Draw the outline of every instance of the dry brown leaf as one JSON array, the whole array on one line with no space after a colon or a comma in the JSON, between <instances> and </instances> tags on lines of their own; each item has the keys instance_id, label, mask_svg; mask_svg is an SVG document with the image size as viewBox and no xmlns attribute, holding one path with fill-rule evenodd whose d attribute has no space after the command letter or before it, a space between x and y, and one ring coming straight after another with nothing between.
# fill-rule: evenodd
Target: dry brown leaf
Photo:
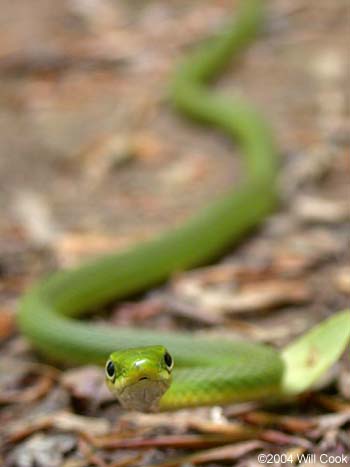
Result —
<instances>
[{"instance_id":1,"label":"dry brown leaf","mask_svg":"<svg viewBox=\"0 0 350 467\"><path fill-rule=\"evenodd\" d=\"M224 317L207 309L198 307L197 305L194 305L185 300L181 300L181 298L173 295L169 295L164 297L165 307L168 313L172 315L181 317L192 320L196 322L201 323L212 326L222 324L225 322Z\"/></svg>"},{"instance_id":2,"label":"dry brown leaf","mask_svg":"<svg viewBox=\"0 0 350 467\"><path fill-rule=\"evenodd\" d=\"M334 281L336 286L340 292L350 295L350 266L344 266L346 267L339 268L335 273L335 277Z\"/></svg>"},{"instance_id":3,"label":"dry brown leaf","mask_svg":"<svg viewBox=\"0 0 350 467\"><path fill-rule=\"evenodd\" d=\"M76 443L74 436L63 434L56 434L52 435L37 433L22 444L12 450L8 460L10 462L6 465L14 465L17 467L26 467L30 466L45 467L61 467L64 460L65 455L73 449Z\"/></svg>"},{"instance_id":4,"label":"dry brown leaf","mask_svg":"<svg viewBox=\"0 0 350 467\"><path fill-rule=\"evenodd\" d=\"M62 384L70 393L75 398L90 402L94 406L103 402L115 400L115 399L105 385L103 370L99 367L95 366L83 366L78 368L74 368L66 371L62 376L61 381Z\"/></svg>"},{"instance_id":5,"label":"dry brown leaf","mask_svg":"<svg viewBox=\"0 0 350 467\"><path fill-rule=\"evenodd\" d=\"M189 427L203 433L219 433L228 435L234 439L240 441L248 439L252 439L258 437L259 432L254 428L248 426L241 423L233 422L218 422L199 419L194 418L189 422Z\"/></svg>"},{"instance_id":6,"label":"dry brown leaf","mask_svg":"<svg viewBox=\"0 0 350 467\"><path fill-rule=\"evenodd\" d=\"M48 417L48 421L50 426L54 427L59 430L64 431L74 431L80 433L87 433L98 436L103 435L109 431L111 426L110 422L104 418L88 417L76 415L69 412L61 411Z\"/></svg>"},{"instance_id":7,"label":"dry brown leaf","mask_svg":"<svg viewBox=\"0 0 350 467\"><path fill-rule=\"evenodd\" d=\"M11 335L14 331L15 327L15 315L13 311L8 309L0 309L0 341L4 340L11 336Z\"/></svg>"},{"instance_id":8,"label":"dry brown leaf","mask_svg":"<svg viewBox=\"0 0 350 467\"><path fill-rule=\"evenodd\" d=\"M75 157L79 163L79 169L81 170L82 174L87 180L90 188L95 186L103 180L106 175L112 168L125 162L132 157L130 136L127 136L116 131L114 134L99 136L93 141L83 147Z\"/></svg>"},{"instance_id":9,"label":"dry brown leaf","mask_svg":"<svg viewBox=\"0 0 350 467\"><path fill-rule=\"evenodd\" d=\"M335 224L346 220L349 216L349 204L343 200L338 201L302 195L294 202L293 208L295 215L302 220L307 222L326 223Z\"/></svg>"},{"instance_id":10,"label":"dry brown leaf","mask_svg":"<svg viewBox=\"0 0 350 467\"><path fill-rule=\"evenodd\" d=\"M343 400L339 397L326 395L327 394L315 394L314 396L314 400L320 405L328 410L332 411L333 412L338 412L341 414L350 414L350 402L348 401Z\"/></svg>"},{"instance_id":11,"label":"dry brown leaf","mask_svg":"<svg viewBox=\"0 0 350 467\"><path fill-rule=\"evenodd\" d=\"M146 320L158 315L165 311L165 305L164 300L159 299L151 297L137 302L128 302L124 303L117 307L116 311L112 314L112 322L120 325L128 325Z\"/></svg>"},{"instance_id":12,"label":"dry brown leaf","mask_svg":"<svg viewBox=\"0 0 350 467\"><path fill-rule=\"evenodd\" d=\"M247 312L273 308L289 304L300 304L308 302L311 297L311 290L304 282L298 281L271 281L244 288L235 296L229 305L229 312Z\"/></svg>"},{"instance_id":13,"label":"dry brown leaf","mask_svg":"<svg viewBox=\"0 0 350 467\"><path fill-rule=\"evenodd\" d=\"M182 460L182 465L184 462L195 464L193 465L204 463L222 461L234 461L250 452L255 451L264 447L263 443L259 441L245 441L247 442L237 443L227 446L212 449L194 454ZM180 464L171 464L175 466Z\"/></svg>"},{"instance_id":14,"label":"dry brown leaf","mask_svg":"<svg viewBox=\"0 0 350 467\"><path fill-rule=\"evenodd\" d=\"M118 449L134 449L157 448L170 448L177 449L181 448L188 449L198 449L226 444L238 440L237 433L232 434L184 434L151 436L152 437L136 437L124 436L128 433L113 433L103 436L96 436L87 432L82 434L88 442L97 448Z\"/></svg>"},{"instance_id":15,"label":"dry brown leaf","mask_svg":"<svg viewBox=\"0 0 350 467\"><path fill-rule=\"evenodd\" d=\"M59 371L50 366L36 363L19 362L15 359L11 358L3 358L0 367L2 375L0 379L0 403L6 404L19 402L24 403L33 402L43 397L49 392L59 375Z\"/></svg>"},{"instance_id":16,"label":"dry brown leaf","mask_svg":"<svg viewBox=\"0 0 350 467\"><path fill-rule=\"evenodd\" d=\"M143 131L145 132L139 132L132 137L131 146L131 151L135 158L136 158L147 164L152 164L157 163L162 160L165 150L164 146L160 140L159 136L150 133Z\"/></svg>"},{"instance_id":17,"label":"dry brown leaf","mask_svg":"<svg viewBox=\"0 0 350 467\"><path fill-rule=\"evenodd\" d=\"M176 291L193 302L199 307L205 309L209 309L217 314L228 313L246 313L266 310L289 304L297 305L308 302L311 298L311 292L310 287L303 281L289 280L273 280L247 285L236 290L220 289L215 290L203 288L198 282L183 281L182 286L178 283Z\"/></svg>"},{"instance_id":18,"label":"dry brown leaf","mask_svg":"<svg viewBox=\"0 0 350 467\"><path fill-rule=\"evenodd\" d=\"M316 424L316 428L310 432L310 439L319 439L319 437L325 435L329 432L331 432L335 430L338 431L345 425L350 422L350 412L344 413L335 413L323 415L315 417Z\"/></svg>"},{"instance_id":19,"label":"dry brown leaf","mask_svg":"<svg viewBox=\"0 0 350 467\"><path fill-rule=\"evenodd\" d=\"M287 434L280 431L272 430L265 430L259 438L263 440L273 444L282 446L289 445L301 447L308 449L312 448L312 443L306 439L299 437Z\"/></svg>"},{"instance_id":20,"label":"dry brown leaf","mask_svg":"<svg viewBox=\"0 0 350 467\"><path fill-rule=\"evenodd\" d=\"M101 436L109 432L111 427L110 422L104 418L95 418L76 415L65 410L61 410L52 413L40 415L34 415L26 420L15 423L6 428L3 435L8 443L13 443L25 438L36 432L52 428L62 431L70 432L71 431L81 434L85 434L93 436Z\"/></svg>"},{"instance_id":21,"label":"dry brown leaf","mask_svg":"<svg viewBox=\"0 0 350 467\"><path fill-rule=\"evenodd\" d=\"M116 236L88 233L84 234L72 233L68 233L58 238L55 244L55 248L59 263L63 266L68 267L74 266L89 257L94 257L112 251L121 250L127 247L132 241L127 235L123 236Z\"/></svg>"},{"instance_id":22,"label":"dry brown leaf","mask_svg":"<svg viewBox=\"0 0 350 467\"><path fill-rule=\"evenodd\" d=\"M285 430L291 433L306 433L315 428L316 424L315 420L311 419L301 418L303 417L282 416L277 414L265 412L257 412L252 411L242 415L240 418L246 422L261 427L277 427L281 429Z\"/></svg>"}]
</instances>

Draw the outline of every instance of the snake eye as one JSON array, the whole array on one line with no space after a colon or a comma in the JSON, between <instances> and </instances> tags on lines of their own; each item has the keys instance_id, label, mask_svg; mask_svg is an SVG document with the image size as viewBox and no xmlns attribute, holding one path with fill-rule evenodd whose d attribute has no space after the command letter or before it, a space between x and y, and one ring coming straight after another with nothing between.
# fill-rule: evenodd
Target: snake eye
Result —
<instances>
[{"instance_id":1,"label":"snake eye","mask_svg":"<svg viewBox=\"0 0 350 467\"><path fill-rule=\"evenodd\" d=\"M164 360L166 365L169 370L171 370L173 366L173 360L171 356L167 351L164 356Z\"/></svg>"},{"instance_id":2,"label":"snake eye","mask_svg":"<svg viewBox=\"0 0 350 467\"><path fill-rule=\"evenodd\" d=\"M113 362L111 361L113 360L109 360L107 363L105 368L106 374L109 379L113 379L115 375L115 367Z\"/></svg>"}]
</instances>

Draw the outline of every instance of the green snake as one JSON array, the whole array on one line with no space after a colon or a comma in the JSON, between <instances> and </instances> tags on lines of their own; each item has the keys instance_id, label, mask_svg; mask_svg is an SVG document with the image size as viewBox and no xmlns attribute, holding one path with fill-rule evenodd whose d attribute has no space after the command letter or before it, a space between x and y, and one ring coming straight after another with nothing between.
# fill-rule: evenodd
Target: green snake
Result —
<instances>
[{"instance_id":1,"label":"green snake","mask_svg":"<svg viewBox=\"0 0 350 467\"><path fill-rule=\"evenodd\" d=\"M279 392L284 369L284 364L279 353L270 347L245 342L198 337L191 334L137 329L128 327L115 329L111 326L93 325L75 319L108 302L142 291L163 281L172 274L213 260L238 241L250 230L262 222L275 206L277 199L276 181L278 161L270 133L258 113L241 99L224 97L213 93L207 85L224 67L232 55L236 55L257 35L262 23L262 2L255 0L244 0L241 4L233 19L222 33L192 53L177 69L170 86L170 100L177 109L196 120L218 128L240 144L245 164L245 175L241 182L180 226L153 240L137 245L131 249L107 256L73 270L57 272L31 289L22 300L18 318L21 331L27 336L36 348L52 359L72 363L103 363L111 353L106 366L107 384L126 407L144 410L163 409L174 409L187 406L220 404L269 396Z\"/></svg>"}]
</instances>

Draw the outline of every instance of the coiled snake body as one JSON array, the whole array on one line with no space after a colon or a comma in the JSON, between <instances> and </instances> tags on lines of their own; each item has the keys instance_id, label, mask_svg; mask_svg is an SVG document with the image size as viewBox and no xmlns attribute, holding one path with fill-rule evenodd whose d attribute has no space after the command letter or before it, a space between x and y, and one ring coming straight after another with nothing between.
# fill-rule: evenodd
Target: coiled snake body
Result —
<instances>
[{"instance_id":1,"label":"coiled snake body","mask_svg":"<svg viewBox=\"0 0 350 467\"><path fill-rule=\"evenodd\" d=\"M257 0L245 0L225 31L192 54L178 69L171 84L170 99L175 107L192 118L220 129L240 144L245 162L244 178L239 185L215 201L181 226L152 241L138 245L130 250L103 258L74 270L59 272L40 283L27 293L21 304L19 315L20 328L36 347L51 358L71 363L104 362L112 350L132 347L165 345L175 361L172 385L159 402L163 409L195 405L223 403L260 397L278 392L283 372L283 364L278 352L268 347L248 343L206 339L183 333L172 333L91 325L76 320L80 315L105 303L143 290L166 279L171 274L206 262L218 256L224 249L240 240L245 233L260 223L276 204L276 182L277 160L270 134L260 116L245 101L215 95L206 85L224 66L232 55L236 54L255 37L261 25L261 2Z\"/></svg>"}]
</instances>

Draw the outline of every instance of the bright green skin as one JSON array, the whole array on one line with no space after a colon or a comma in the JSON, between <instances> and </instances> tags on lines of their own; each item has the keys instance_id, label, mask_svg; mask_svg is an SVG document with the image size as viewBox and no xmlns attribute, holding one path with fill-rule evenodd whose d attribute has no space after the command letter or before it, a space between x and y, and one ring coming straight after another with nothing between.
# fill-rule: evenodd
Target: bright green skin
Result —
<instances>
[{"instance_id":1,"label":"bright green skin","mask_svg":"<svg viewBox=\"0 0 350 467\"><path fill-rule=\"evenodd\" d=\"M79 322L75 318L106 303L146 289L164 280L175 272L194 267L216 258L228 247L236 243L249 231L260 223L276 205L276 182L277 160L270 134L260 116L243 100L217 96L204 85L221 70L231 56L237 53L254 38L262 23L261 2L257 0L244 0L235 20L225 32L190 56L179 68L172 80L170 98L173 105L192 118L219 128L239 143L243 152L246 172L242 182L182 225L149 242L141 244L130 250L105 257L74 270L58 272L29 291L21 303L19 314L19 326L37 348L51 358L71 363L104 363L108 355L115 349L162 344L168 348L176 363L173 373L173 383L161 402L161 408L175 408L192 405L217 404L269 395L279 390L283 367L279 354L270 348L247 343L209 340L184 333L168 333L126 328L116 329Z\"/></svg>"},{"instance_id":2,"label":"bright green skin","mask_svg":"<svg viewBox=\"0 0 350 467\"><path fill-rule=\"evenodd\" d=\"M239 342L223 342L204 340L196 340L191 344L187 335L183 340L184 349L182 352L180 339L175 340L179 347L175 348L174 371L171 376L172 368L168 368L164 361L164 355L167 350L164 346L157 345L135 348L129 348L113 352L108 358L106 368L110 360L114 363L115 372L113 378L109 378L106 371L106 382L110 390L120 401L125 407L143 411L153 411L157 409L175 409L188 406L222 404L276 395L280 393L280 379L283 367L277 354L273 349L262 346ZM157 394L154 394L154 403L150 403L149 397L145 404L137 390L137 384L141 378L147 378L146 382L142 380L143 388L150 392L161 383L163 383L162 394L165 392L158 405ZM133 399L125 402L121 396L126 387L130 390L128 397Z\"/></svg>"},{"instance_id":3,"label":"bright green skin","mask_svg":"<svg viewBox=\"0 0 350 467\"><path fill-rule=\"evenodd\" d=\"M117 397L122 405L126 408L146 412L158 410L160 400L169 387L172 379L171 374L173 367L173 358L170 364L166 362L165 355L171 356L164 346L153 346L125 349L113 352L110 356L106 364L106 383L111 392ZM108 369L111 365L114 373L110 374Z\"/></svg>"}]
</instances>

